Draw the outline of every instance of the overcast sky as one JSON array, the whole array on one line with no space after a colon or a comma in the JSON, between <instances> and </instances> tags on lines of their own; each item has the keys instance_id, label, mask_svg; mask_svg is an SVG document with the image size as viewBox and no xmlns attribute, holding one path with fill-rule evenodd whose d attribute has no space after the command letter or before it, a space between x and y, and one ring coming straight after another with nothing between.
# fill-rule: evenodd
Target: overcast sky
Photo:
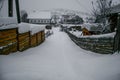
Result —
<instances>
[{"instance_id":1,"label":"overcast sky","mask_svg":"<svg viewBox=\"0 0 120 80\"><path fill-rule=\"evenodd\" d=\"M92 8L91 1L97 1L95 0L19 0L20 2L20 6L21 10L27 10L25 11L30 12L36 10L49 10L59 8L69 9L76 10L83 12L87 12L90 13ZM120 0L113 0L114 2L119 1L120 1Z\"/></svg>"},{"instance_id":2,"label":"overcast sky","mask_svg":"<svg viewBox=\"0 0 120 80\"><path fill-rule=\"evenodd\" d=\"M24 9L28 11L39 10L46 10L60 8L69 9L76 10L80 11L87 12L91 10L91 1L93 0L20 0L21 5L20 3L20 5L22 10Z\"/></svg>"}]
</instances>

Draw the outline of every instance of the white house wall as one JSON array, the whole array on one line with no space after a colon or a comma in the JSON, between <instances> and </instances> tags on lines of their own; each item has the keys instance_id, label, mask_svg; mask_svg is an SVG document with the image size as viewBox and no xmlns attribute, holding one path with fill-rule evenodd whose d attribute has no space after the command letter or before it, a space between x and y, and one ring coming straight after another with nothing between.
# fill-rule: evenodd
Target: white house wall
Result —
<instances>
[{"instance_id":1,"label":"white house wall","mask_svg":"<svg viewBox=\"0 0 120 80\"><path fill-rule=\"evenodd\" d=\"M50 24L51 21L48 19L29 19L29 23L33 23L40 24Z\"/></svg>"},{"instance_id":2,"label":"white house wall","mask_svg":"<svg viewBox=\"0 0 120 80\"><path fill-rule=\"evenodd\" d=\"M0 17L8 17L8 0L3 0L4 2L2 9L0 11ZM15 0L13 0L13 17L16 17L16 11Z\"/></svg>"}]
</instances>

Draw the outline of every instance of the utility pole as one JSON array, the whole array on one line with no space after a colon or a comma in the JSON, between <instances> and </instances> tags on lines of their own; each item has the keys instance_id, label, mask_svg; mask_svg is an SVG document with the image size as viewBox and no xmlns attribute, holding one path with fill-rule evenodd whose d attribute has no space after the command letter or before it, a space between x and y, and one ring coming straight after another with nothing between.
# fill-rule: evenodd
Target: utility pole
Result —
<instances>
[{"instance_id":1,"label":"utility pole","mask_svg":"<svg viewBox=\"0 0 120 80\"><path fill-rule=\"evenodd\" d=\"M15 0L16 6L17 19L18 23L20 23L21 22L20 17L20 13L19 4L19 0Z\"/></svg>"}]
</instances>

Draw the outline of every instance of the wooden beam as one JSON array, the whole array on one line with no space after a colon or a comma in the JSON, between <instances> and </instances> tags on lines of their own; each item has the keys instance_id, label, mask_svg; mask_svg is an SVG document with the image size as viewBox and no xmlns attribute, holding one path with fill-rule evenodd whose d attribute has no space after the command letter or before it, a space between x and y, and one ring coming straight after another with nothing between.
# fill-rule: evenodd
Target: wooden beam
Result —
<instances>
[{"instance_id":1,"label":"wooden beam","mask_svg":"<svg viewBox=\"0 0 120 80\"><path fill-rule=\"evenodd\" d=\"M15 0L16 6L17 19L18 23L20 23L21 22L20 17L20 13L19 4L19 0Z\"/></svg>"},{"instance_id":2,"label":"wooden beam","mask_svg":"<svg viewBox=\"0 0 120 80\"><path fill-rule=\"evenodd\" d=\"M120 51L120 15L118 15L118 19L117 26L116 34L114 38L114 52L118 51L119 53Z\"/></svg>"},{"instance_id":3,"label":"wooden beam","mask_svg":"<svg viewBox=\"0 0 120 80\"><path fill-rule=\"evenodd\" d=\"M8 0L8 15L9 17L13 17L13 0Z\"/></svg>"}]
</instances>

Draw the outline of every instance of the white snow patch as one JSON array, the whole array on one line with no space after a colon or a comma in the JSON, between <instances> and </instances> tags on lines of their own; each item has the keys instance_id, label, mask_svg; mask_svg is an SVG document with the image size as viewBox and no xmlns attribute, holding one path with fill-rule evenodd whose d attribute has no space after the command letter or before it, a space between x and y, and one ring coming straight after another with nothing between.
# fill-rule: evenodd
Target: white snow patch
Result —
<instances>
[{"instance_id":1,"label":"white snow patch","mask_svg":"<svg viewBox=\"0 0 120 80\"><path fill-rule=\"evenodd\" d=\"M82 31L70 31L70 33L77 37L83 36L82 35Z\"/></svg>"},{"instance_id":2,"label":"white snow patch","mask_svg":"<svg viewBox=\"0 0 120 80\"><path fill-rule=\"evenodd\" d=\"M30 31L30 25L27 23L25 23L21 22L23 23L18 24L18 32L20 33L24 33Z\"/></svg>"},{"instance_id":3,"label":"white snow patch","mask_svg":"<svg viewBox=\"0 0 120 80\"><path fill-rule=\"evenodd\" d=\"M111 33L103 34L99 35L95 35L83 36L78 36L81 38L105 38L103 37L108 38L114 38L114 37L116 33L117 32L115 32Z\"/></svg>"},{"instance_id":4,"label":"white snow patch","mask_svg":"<svg viewBox=\"0 0 120 80\"><path fill-rule=\"evenodd\" d=\"M113 55L109 54L110 55L105 55L99 54L84 50L80 48L74 43L71 40L66 33L60 32L58 28L54 28L56 29L53 29L54 33L52 36L48 37L44 43L38 47L32 48L23 52L19 52L5 56L4 55L0 55L0 80L120 80L120 54Z\"/></svg>"},{"instance_id":5,"label":"white snow patch","mask_svg":"<svg viewBox=\"0 0 120 80\"><path fill-rule=\"evenodd\" d=\"M45 29L45 25L42 25L30 24L30 28L31 34L32 35L40 31L46 30Z\"/></svg>"},{"instance_id":6,"label":"white snow patch","mask_svg":"<svg viewBox=\"0 0 120 80\"><path fill-rule=\"evenodd\" d=\"M31 32L31 36L32 35L40 31L46 30L45 29L45 25L40 25L34 24L24 23L20 23L18 26L20 27L18 28L19 30L18 29L19 33L22 33L30 31Z\"/></svg>"},{"instance_id":7,"label":"white snow patch","mask_svg":"<svg viewBox=\"0 0 120 80\"><path fill-rule=\"evenodd\" d=\"M0 30L6 29L17 28L19 26L16 24L5 24L7 25L2 25L0 28Z\"/></svg>"},{"instance_id":8,"label":"white snow patch","mask_svg":"<svg viewBox=\"0 0 120 80\"><path fill-rule=\"evenodd\" d=\"M5 29L17 28L17 22L16 18L4 17L0 17L0 30Z\"/></svg>"}]
</instances>

